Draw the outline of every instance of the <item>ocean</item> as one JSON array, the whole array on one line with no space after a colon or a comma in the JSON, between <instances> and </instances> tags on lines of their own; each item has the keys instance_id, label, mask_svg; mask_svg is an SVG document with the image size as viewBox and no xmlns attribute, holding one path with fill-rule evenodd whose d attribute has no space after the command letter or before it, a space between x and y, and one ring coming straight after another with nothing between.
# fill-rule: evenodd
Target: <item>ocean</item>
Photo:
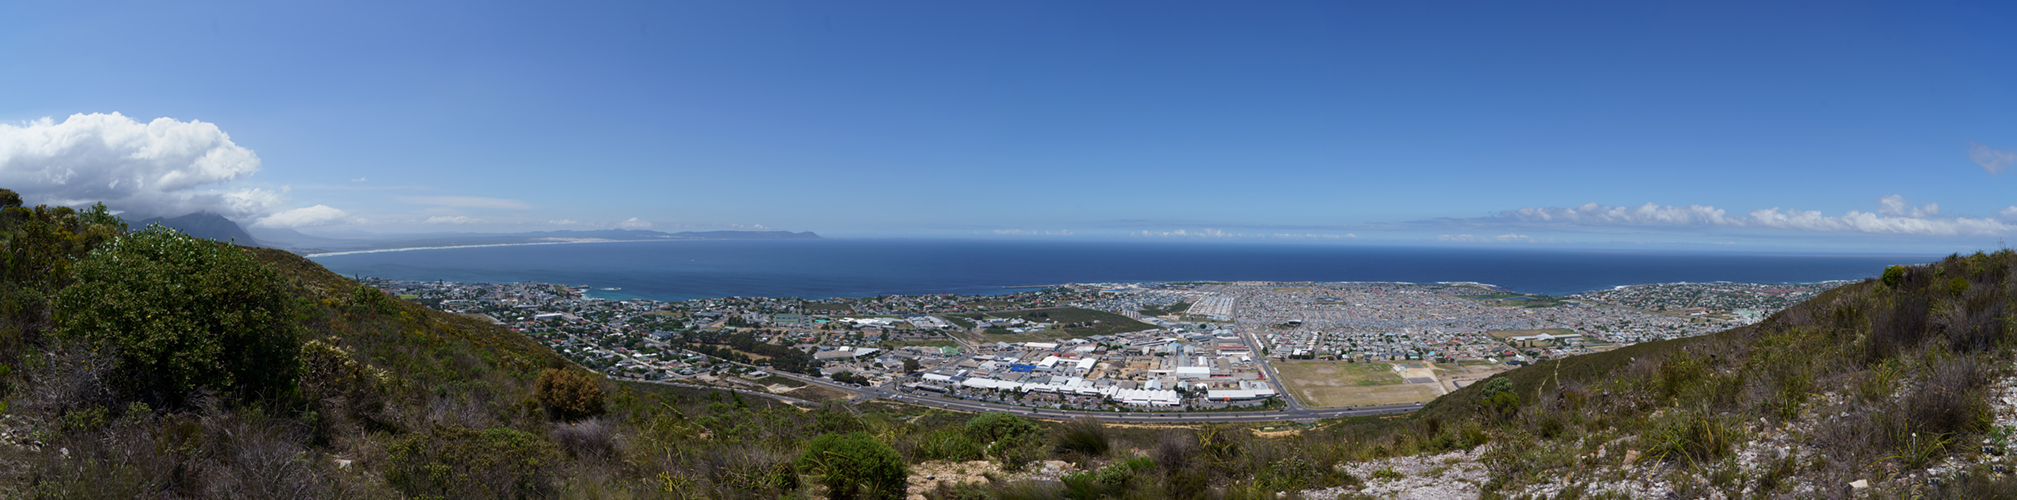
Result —
<instances>
[{"instance_id":1,"label":"ocean","mask_svg":"<svg viewBox=\"0 0 2017 500\"><path fill-rule=\"evenodd\" d=\"M1378 247L1373 246L1174 243L827 239L823 240L689 240L453 248L316 256L313 260L342 275L407 280L507 283L529 281L591 286L591 296L615 299L642 298L664 301L731 296L826 298L928 294L1000 294L1018 291L1007 287L1096 282L1202 281L1313 281L1480 282L1519 292L1558 295L1643 283L1730 281L1734 282L1797 283L1874 277L1887 265L1934 261L1941 256L1877 256L1619 252Z\"/></svg>"}]
</instances>

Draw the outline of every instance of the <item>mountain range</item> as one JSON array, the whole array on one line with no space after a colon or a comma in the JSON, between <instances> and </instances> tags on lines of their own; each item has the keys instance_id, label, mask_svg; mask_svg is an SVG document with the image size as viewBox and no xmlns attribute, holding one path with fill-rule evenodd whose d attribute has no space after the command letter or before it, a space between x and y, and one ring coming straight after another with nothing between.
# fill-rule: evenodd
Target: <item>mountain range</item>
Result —
<instances>
[{"instance_id":1,"label":"mountain range","mask_svg":"<svg viewBox=\"0 0 2017 500\"><path fill-rule=\"evenodd\" d=\"M670 233L646 230L616 229L542 231L516 233L456 233L374 234L351 238L338 238L312 235L285 228L255 228L250 231L220 214L199 212L170 218L154 217L131 223L130 228L136 229L155 224L179 230L194 237L251 246L278 248L305 254L324 252L450 246L555 242L560 241L627 241L705 239L821 239L814 232L767 231L686 231Z\"/></svg>"}]
</instances>

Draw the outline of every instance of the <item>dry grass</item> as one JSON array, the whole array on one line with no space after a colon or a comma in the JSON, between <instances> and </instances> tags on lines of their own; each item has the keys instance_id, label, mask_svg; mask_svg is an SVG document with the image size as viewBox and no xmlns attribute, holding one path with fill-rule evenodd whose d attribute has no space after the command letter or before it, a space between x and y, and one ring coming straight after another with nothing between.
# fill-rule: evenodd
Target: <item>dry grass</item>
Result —
<instances>
[{"instance_id":1,"label":"dry grass","mask_svg":"<svg viewBox=\"0 0 2017 500\"><path fill-rule=\"evenodd\" d=\"M1307 406L1323 408L1396 404L1428 401L1441 394L1435 384L1409 384L1386 363L1348 363L1324 361L1276 362L1275 367L1291 392Z\"/></svg>"}]
</instances>

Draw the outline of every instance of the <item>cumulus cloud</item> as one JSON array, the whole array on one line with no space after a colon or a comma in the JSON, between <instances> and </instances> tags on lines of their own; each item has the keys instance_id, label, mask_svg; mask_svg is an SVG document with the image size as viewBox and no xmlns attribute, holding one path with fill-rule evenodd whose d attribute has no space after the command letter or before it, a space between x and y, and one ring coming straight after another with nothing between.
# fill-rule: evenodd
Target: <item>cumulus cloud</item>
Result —
<instances>
[{"instance_id":1,"label":"cumulus cloud","mask_svg":"<svg viewBox=\"0 0 2017 500\"><path fill-rule=\"evenodd\" d=\"M463 208L521 209L528 209L532 206L522 201L509 199L465 196L427 196L425 197L401 197L399 200L411 203Z\"/></svg>"},{"instance_id":2,"label":"cumulus cloud","mask_svg":"<svg viewBox=\"0 0 2017 500\"><path fill-rule=\"evenodd\" d=\"M1998 150L1982 144L1971 142L1968 153L1970 158L1992 175L1999 174L2008 168L2013 162L2017 162L2017 152Z\"/></svg>"},{"instance_id":3,"label":"cumulus cloud","mask_svg":"<svg viewBox=\"0 0 2017 500\"><path fill-rule=\"evenodd\" d=\"M649 229L653 224L636 217L634 217L627 220L616 223L615 227L622 229Z\"/></svg>"},{"instance_id":4,"label":"cumulus cloud","mask_svg":"<svg viewBox=\"0 0 2017 500\"><path fill-rule=\"evenodd\" d=\"M480 219L464 216L435 216L422 221L426 224L446 224L459 225L474 224L484 222Z\"/></svg>"},{"instance_id":5,"label":"cumulus cloud","mask_svg":"<svg viewBox=\"0 0 2017 500\"><path fill-rule=\"evenodd\" d=\"M252 224L257 227L290 228L312 227L337 224L362 222L344 211L324 205L315 206L282 211L266 217Z\"/></svg>"},{"instance_id":6,"label":"cumulus cloud","mask_svg":"<svg viewBox=\"0 0 2017 500\"><path fill-rule=\"evenodd\" d=\"M259 171L262 163L253 150L236 145L220 128L210 123L159 118L144 124L118 113L104 114L74 114L60 123L48 118L16 124L0 124L0 184L21 193L29 202L72 206L100 202L134 216L169 216L204 210L242 219L267 215L288 199L281 193L258 189L221 190L211 187L245 178Z\"/></svg>"},{"instance_id":7,"label":"cumulus cloud","mask_svg":"<svg viewBox=\"0 0 2017 500\"><path fill-rule=\"evenodd\" d=\"M1879 201L1880 205L1879 214L1899 217L1922 218L1937 216L1939 212L1938 203L1930 203L1922 207L1913 207L1906 203L1902 196L1896 194L1883 197Z\"/></svg>"},{"instance_id":8,"label":"cumulus cloud","mask_svg":"<svg viewBox=\"0 0 2017 500\"><path fill-rule=\"evenodd\" d=\"M1773 208L1750 211L1740 216L1709 206L1664 206L1651 203L1635 207L1607 206L1592 203L1574 207L1525 208L1503 211L1496 217L1466 220L1462 222L1513 222L1589 226L1710 226L1762 228L1801 231L1838 232L1924 236L1988 236L2006 234L2017 227L1995 219L1962 217L1938 218L1938 204L1913 207L1895 194L1881 199L1879 212L1850 211L1841 216L1828 216L1821 212ZM2005 218L2017 219L2017 211L2005 210Z\"/></svg>"}]
</instances>

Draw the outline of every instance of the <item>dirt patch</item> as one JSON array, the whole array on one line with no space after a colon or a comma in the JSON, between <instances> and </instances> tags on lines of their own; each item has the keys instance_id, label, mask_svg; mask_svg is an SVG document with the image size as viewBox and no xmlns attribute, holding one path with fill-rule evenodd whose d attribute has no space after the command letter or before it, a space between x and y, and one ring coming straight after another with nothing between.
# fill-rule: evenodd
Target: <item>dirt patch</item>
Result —
<instances>
[{"instance_id":1,"label":"dirt patch","mask_svg":"<svg viewBox=\"0 0 2017 500\"><path fill-rule=\"evenodd\" d=\"M1012 473L1004 472L994 463L987 461L948 462L942 461L925 462L911 465L907 499L912 500L925 500L924 492L932 491L941 483L951 485L973 483L988 483L990 475L1005 482L1027 479L1053 480L1075 470L1068 462L1053 460L1030 463L1023 471Z\"/></svg>"},{"instance_id":2,"label":"dirt patch","mask_svg":"<svg viewBox=\"0 0 2017 500\"><path fill-rule=\"evenodd\" d=\"M1574 334L1574 331L1566 328L1552 328L1549 329L1496 330L1486 331L1485 334L1494 338L1503 339L1520 336L1533 336L1542 334L1561 335Z\"/></svg>"},{"instance_id":3,"label":"dirt patch","mask_svg":"<svg viewBox=\"0 0 2017 500\"><path fill-rule=\"evenodd\" d=\"M1444 393L1435 382L1437 370L1427 363L1404 363L1401 371L1394 370L1393 365L1385 363L1349 363L1324 361L1275 362L1274 366L1290 391L1307 407L1330 408L1422 402L1428 401ZM1409 378L1422 379L1417 383L1410 383Z\"/></svg>"}]
</instances>

